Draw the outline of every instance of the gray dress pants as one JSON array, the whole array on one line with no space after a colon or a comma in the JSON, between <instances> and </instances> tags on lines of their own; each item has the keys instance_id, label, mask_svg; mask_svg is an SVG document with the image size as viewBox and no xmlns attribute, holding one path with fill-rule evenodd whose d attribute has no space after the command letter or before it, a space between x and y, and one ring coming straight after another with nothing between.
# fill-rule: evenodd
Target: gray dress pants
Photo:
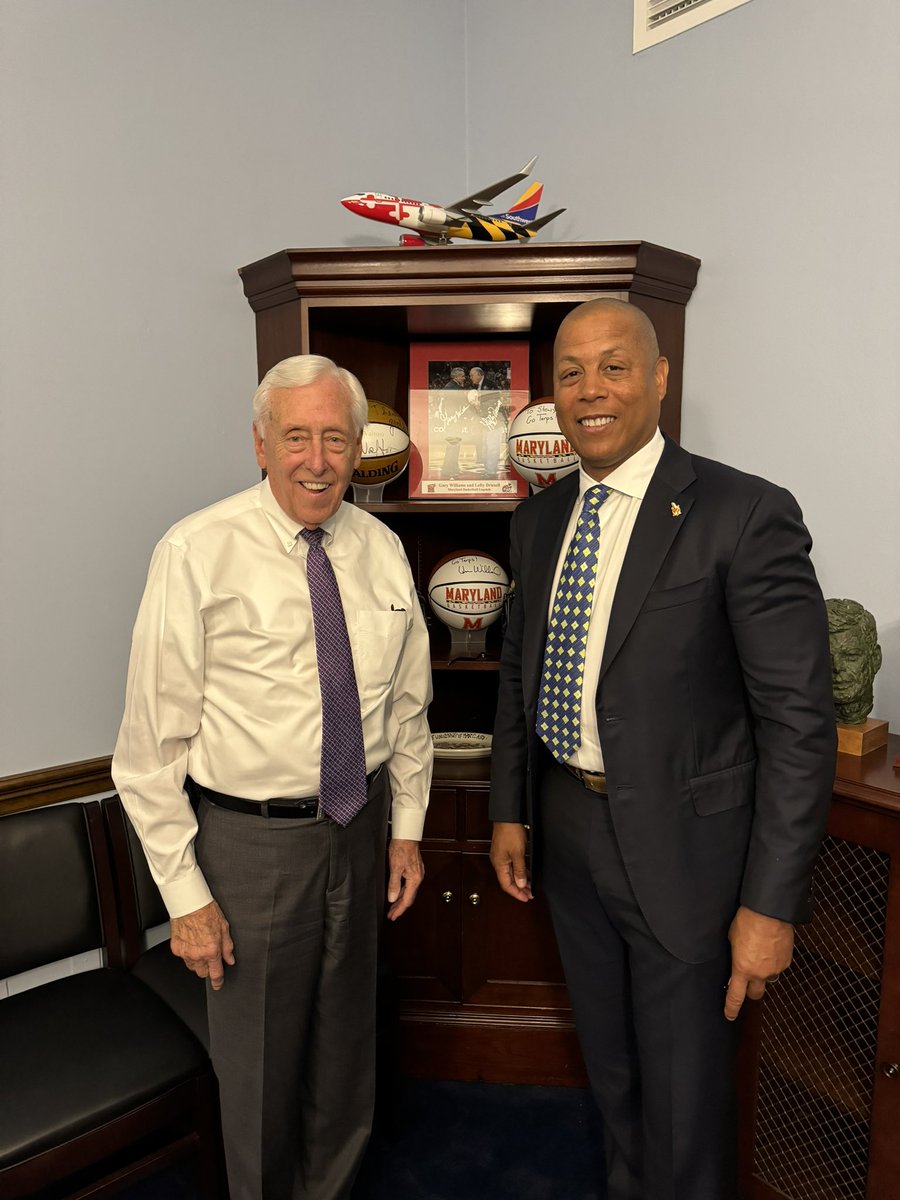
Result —
<instances>
[{"instance_id":1,"label":"gray dress pants","mask_svg":"<svg viewBox=\"0 0 900 1200\"><path fill-rule=\"evenodd\" d=\"M340 1200L348 1196L370 1134L375 1086L375 1001L377 938L383 915L388 797L387 773L383 770L371 786L368 804L346 829L326 818L299 820L240 814L201 801L196 847L199 864L231 927L236 963L226 969L223 989L207 992L212 1061L218 1078L231 1200Z\"/></svg>"}]
</instances>

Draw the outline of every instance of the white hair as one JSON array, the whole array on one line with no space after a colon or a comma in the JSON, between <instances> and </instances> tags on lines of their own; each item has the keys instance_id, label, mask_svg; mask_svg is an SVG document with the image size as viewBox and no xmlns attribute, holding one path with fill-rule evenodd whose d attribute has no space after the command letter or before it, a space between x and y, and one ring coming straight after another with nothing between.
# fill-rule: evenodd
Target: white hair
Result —
<instances>
[{"instance_id":1,"label":"white hair","mask_svg":"<svg viewBox=\"0 0 900 1200\"><path fill-rule=\"evenodd\" d=\"M263 377L253 397L253 425L261 437L271 414L271 394L275 389L304 387L323 379L335 379L343 390L350 404L350 414L355 434L359 436L368 419L368 403L362 386L354 375L324 356L310 354L289 357L276 364Z\"/></svg>"}]
</instances>

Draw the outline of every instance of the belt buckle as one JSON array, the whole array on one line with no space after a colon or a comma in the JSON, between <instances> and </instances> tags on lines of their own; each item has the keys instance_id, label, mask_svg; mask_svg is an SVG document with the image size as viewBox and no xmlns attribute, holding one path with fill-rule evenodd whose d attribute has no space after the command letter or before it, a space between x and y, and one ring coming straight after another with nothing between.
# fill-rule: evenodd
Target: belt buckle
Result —
<instances>
[{"instance_id":1,"label":"belt buckle","mask_svg":"<svg viewBox=\"0 0 900 1200\"><path fill-rule=\"evenodd\" d=\"M297 802L274 800L266 800L259 802L260 816L271 819L276 817L302 819L311 819L319 816L319 806L317 798L308 798Z\"/></svg>"},{"instance_id":2,"label":"belt buckle","mask_svg":"<svg viewBox=\"0 0 900 1200\"><path fill-rule=\"evenodd\" d=\"M604 795L608 795L607 782L605 773L600 773L588 772L581 768L573 766L567 766L570 771L586 789L598 794Z\"/></svg>"},{"instance_id":3,"label":"belt buckle","mask_svg":"<svg viewBox=\"0 0 900 1200\"><path fill-rule=\"evenodd\" d=\"M279 816L291 819L300 819L307 820L316 818L320 811L318 797L310 797L294 802L273 802L277 810L273 815Z\"/></svg>"}]
</instances>

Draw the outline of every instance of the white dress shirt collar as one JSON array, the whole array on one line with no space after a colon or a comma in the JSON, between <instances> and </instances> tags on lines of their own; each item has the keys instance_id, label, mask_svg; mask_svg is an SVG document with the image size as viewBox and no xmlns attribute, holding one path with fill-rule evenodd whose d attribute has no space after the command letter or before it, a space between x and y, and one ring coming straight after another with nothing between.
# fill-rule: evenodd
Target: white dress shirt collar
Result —
<instances>
[{"instance_id":1,"label":"white dress shirt collar","mask_svg":"<svg viewBox=\"0 0 900 1200\"><path fill-rule=\"evenodd\" d=\"M650 441L613 470L602 482L611 490L642 500L645 495L651 479L664 450L665 440L658 428ZM597 486L598 481L592 477L580 465L579 470L579 500L583 500L586 491Z\"/></svg>"},{"instance_id":2,"label":"white dress shirt collar","mask_svg":"<svg viewBox=\"0 0 900 1200\"><path fill-rule=\"evenodd\" d=\"M304 526L298 523L284 511L273 494L268 476L260 483L260 498L261 506L285 551L289 553L294 551L298 543L298 536ZM343 505L322 523L326 543L333 539Z\"/></svg>"}]
</instances>

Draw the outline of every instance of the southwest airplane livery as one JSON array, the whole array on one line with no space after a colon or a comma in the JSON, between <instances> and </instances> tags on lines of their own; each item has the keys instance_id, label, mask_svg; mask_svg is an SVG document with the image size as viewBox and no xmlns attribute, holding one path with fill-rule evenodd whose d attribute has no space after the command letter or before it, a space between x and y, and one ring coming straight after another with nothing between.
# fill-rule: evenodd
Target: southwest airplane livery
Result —
<instances>
[{"instance_id":1,"label":"southwest airplane livery","mask_svg":"<svg viewBox=\"0 0 900 1200\"><path fill-rule=\"evenodd\" d=\"M401 234L400 244L405 246L446 243L452 238L492 242L527 240L566 209L559 209L536 220L543 187L539 182L532 183L509 211L480 216L478 210L493 201L496 196L528 176L537 160L536 155L521 171L460 200L446 208L407 198L374 192L358 193L341 200L342 205L350 211L365 218L415 231L411 234Z\"/></svg>"}]
</instances>

